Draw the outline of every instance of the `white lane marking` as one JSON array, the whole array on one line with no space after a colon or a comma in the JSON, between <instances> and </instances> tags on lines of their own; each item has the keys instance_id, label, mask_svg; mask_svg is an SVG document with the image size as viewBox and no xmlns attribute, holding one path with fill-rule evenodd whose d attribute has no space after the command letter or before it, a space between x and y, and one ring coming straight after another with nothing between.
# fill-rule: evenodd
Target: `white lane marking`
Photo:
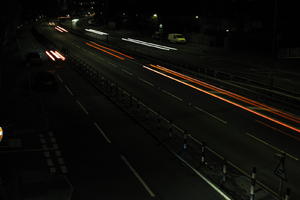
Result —
<instances>
[{"instance_id":1,"label":"white lane marking","mask_svg":"<svg viewBox=\"0 0 300 200\"><path fill-rule=\"evenodd\" d=\"M145 83L151 86L154 86L154 84L148 81L141 78L138 79Z\"/></svg>"},{"instance_id":2,"label":"white lane marking","mask_svg":"<svg viewBox=\"0 0 300 200\"><path fill-rule=\"evenodd\" d=\"M219 121L222 123L227 124L227 121L224 120L206 111L197 106L194 106L195 109L206 114Z\"/></svg>"},{"instance_id":3,"label":"white lane marking","mask_svg":"<svg viewBox=\"0 0 300 200\"><path fill-rule=\"evenodd\" d=\"M121 70L131 76L134 75L132 73L124 69Z\"/></svg>"},{"instance_id":4,"label":"white lane marking","mask_svg":"<svg viewBox=\"0 0 300 200\"><path fill-rule=\"evenodd\" d=\"M174 155L187 166L197 175L209 185L217 192L223 197L227 200L232 200L231 198L218 188L218 187L205 177L197 170L193 167L186 161L176 153L174 151L173 153Z\"/></svg>"},{"instance_id":5,"label":"white lane marking","mask_svg":"<svg viewBox=\"0 0 300 200\"><path fill-rule=\"evenodd\" d=\"M74 95L70 88L66 85L64 85L64 86L68 92L69 92L71 96L75 96Z\"/></svg>"},{"instance_id":6,"label":"white lane marking","mask_svg":"<svg viewBox=\"0 0 300 200\"><path fill-rule=\"evenodd\" d=\"M95 126L105 139L108 143L111 143L111 141L100 127L95 121L94 124Z\"/></svg>"},{"instance_id":7,"label":"white lane marking","mask_svg":"<svg viewBox=\"0 0 300 200\"><path fill-rule=\"evenodd\" d=\"M257 111L261 110L266 111L270 111L270 109L265 108L261 107L251 106L247 107L252 110L259 110Z\"/></svg>"},{"instance_id":8,"label":"white lane marking","mask_svg":"<svg viewBox=\"0 0 300 200\"><path fill-rule=\"evenodd\" d=\"M162 88L162 92L163 92L168 95L180 101L184 101L182 99L171 93L163 89Z\"/></svg>"},{"instance_id":9,"label":"white lane marking","mask_svg":"<svg viewBox=\"0 0 300 200\"><path fill-rule=\"evenodd\" d=\"M140 182L144 187L151 197L155 197L155 195L149 187L137 172L132 166L129 162L125 157L126 156L121 155L120 154L121 158L129 168L135 176Z\"/></svg>"},{"instance_id":10,"label":"white lane marking","mask_svg":"<svg viewBox=\"0 0 300 200\"><path fill-rule=\"evenodd\" d=\"M62 84L63 82L63 81L61 77L57 74L57 78Z\"/></svg>"},{"instance_id":11,"label":"white lane marking","mask_svg":"<svg viewBox=\"0 0 300 200\"><path fill-rule=\"evenodd\" d=\"M85 107L77 100L76 101L76 102L84 112L84 113L88 115L89 114Z\"/></svg>"},{"instance_id":12,"label":"white lane marking","mask_svg":"<svg viewBox=\"0 0 300 200\"><path fill-rule=\"evenodd\" d=\"M246 133L246 135L263 144L271 148L276 151L281 152L279 153L284 153L289 157L297 161L300 159L296 157L276 147L261 139L249 133Z\"/></svg>"},{"instance_id":13,"label":"white lane marking","mask_svg":"<svg viewBox=\"0 0 300 200\"><path fill-rule=\"evenodd\" d=\"M184 130L177 126L178 125L173 124L173 126L181 132L184 133Z\"/></svg>"}]
</instances>

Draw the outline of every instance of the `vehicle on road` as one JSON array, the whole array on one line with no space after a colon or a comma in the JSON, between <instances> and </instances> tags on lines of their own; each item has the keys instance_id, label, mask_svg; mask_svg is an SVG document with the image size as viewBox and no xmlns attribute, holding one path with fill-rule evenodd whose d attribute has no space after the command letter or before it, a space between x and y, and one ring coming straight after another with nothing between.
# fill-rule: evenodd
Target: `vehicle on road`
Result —
<instances>
[{"instance_id":1,"label":"vehicle on road","mask_svg":"<svg viewBox=\"0 0 300 200\"><path fill-rule=\"evenodd\" d=\"M180 44L186 43L186 39L183 34L175 33L170 33L172 34L168 34L168 41L174 43L182 43Z\"/></svg>"}]
</instances>

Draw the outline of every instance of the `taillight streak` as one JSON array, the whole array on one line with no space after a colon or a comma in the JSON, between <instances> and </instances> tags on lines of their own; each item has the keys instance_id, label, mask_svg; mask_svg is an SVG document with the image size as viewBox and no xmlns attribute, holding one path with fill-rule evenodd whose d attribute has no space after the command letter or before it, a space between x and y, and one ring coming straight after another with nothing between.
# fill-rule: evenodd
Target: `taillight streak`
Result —
<instances>
[{"instance_id":1,"label":"taillight streak","mask_svg":"<svg viewBox=\"0 0 300 200\"><path fill-rule=\"evenodd\" d=\"M56 27L65 32L69 32L67 30L59 26Z\"/></svg>"},{"instance_id":2,"label":"taillight streak","mask_svg":"<svg viewBox=\"0 0 300 200\"><path fill-rule=\"evenodd\" d=\"M110 52L98 47L91 44L87 42L84 43L89 46L104 52L117 58L121 60L125 60L126 59L122 57L114 54Z\"/></svg>"},{"instance_id":3,"label":"taillight streak","mask_svg":"<svg viewBox=\"0 0 300 200\"><path fill-rule=\"evenodd\" d=\"M60 32L65 32L59 29L59 28L55 27L56 30Z\"/></svg>"},{"instance_id":4,"label":"taillight streak","mask_svg":"<svg viewBox=\"0 0 300 200\"><path fill-rule=\"evenodd\" d=\"M147 69L161 75L166 77L183 84L199 91L214 97L228 103L240 108L247 111L273 122L280 125L297 132L300 133L300 129L294 127L280 121L269 117L263 114L257 112L239 104L224 98L209 92L205 90L199 88L195 86L180 80L170 76L158 71L153 69L146 66L143 66L143 68Z\"/></svg>"},{"instance_id":5,"label":"taillight streak","mask_svg":"<svg viewBox=\"0 0 300 200\"><path fill-rule=\"evenodd\" d=\"M300 119L299 119L295 116L293 116L289 114L277 109L266 105L261 103L247 98L237 94L225 90L209 84L204 82L182 74L177 72L158 65L149 65L153 67L161 70L179 77L194 83L201 85L205 87L216 91L231 97L239 100L257 107L263 108L267 111L274 114L282 117L297 123L300 123Z\"/></svg>"},{"instance_id":6,"label":"taillight streak","mask_svg":"<svg viewBox=\"0 0 300 200\"><path fill-rule=\"evenodd\" d=\"M45 51L45 52L50 59L54 61L55 61L55 58L47 51Z\"/></svg>"},{"instance_id":7,"label":"taillight streak","mask_svg":"<svg viewBox=\"0 0 300 200\"><path fill-rule=\"evenodd\" d=\"M111 51L119 54L130 59L134 59L134 58L125 54L110 48L104 46L91 41L89 42L99 47L110 50Z\"/></svg>"}]
</instances>

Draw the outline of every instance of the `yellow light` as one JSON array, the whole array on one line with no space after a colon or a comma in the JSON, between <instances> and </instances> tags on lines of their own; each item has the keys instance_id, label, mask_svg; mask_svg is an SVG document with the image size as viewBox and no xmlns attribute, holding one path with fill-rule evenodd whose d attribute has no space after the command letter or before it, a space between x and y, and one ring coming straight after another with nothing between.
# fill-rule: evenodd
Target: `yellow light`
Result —
<instances>
[{"instance_id":1,"label":"yellow light","mask_svg":"<svg viewBox=\"0 0 300 200\"><path fill-rule=\"evenodd\" d=\"M0 143L2 141L3 137L3 130L1 126L0 128Z\"/></svg>"}]
</instances>

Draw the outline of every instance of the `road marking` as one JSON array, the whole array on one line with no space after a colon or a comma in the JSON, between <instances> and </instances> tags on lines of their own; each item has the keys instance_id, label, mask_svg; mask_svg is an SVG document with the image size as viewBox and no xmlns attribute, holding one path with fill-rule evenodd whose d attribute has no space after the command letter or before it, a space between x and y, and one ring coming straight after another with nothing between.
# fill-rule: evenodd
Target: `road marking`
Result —
<instances>
[{"instance_id":1,"label":"road marking","mask_svg":"<svg viewBox=\"0 0 300 200\"><path fill-rule=\"evenodd\" d=\"M197 106L194 106L195 109L206 114L219 121L222 123L227 124L227 121L224 120L206 111Z\"/></svg>"},{"instance_id":2,"label":"road marking","mask_svg":"<svg viewBox=\"0 0 300 200\"><path fill-rule=\"evenodd\" d=\"M69 92L71 96L75 96L74 95L70 88L66 85L64 85L64 86L68 92Z\"/></svg>"},{"instance_id":3,"label":"road marking","mask_svg":"<svg viewBox=\"0 0 300 200\"><path fill-rule=\"evenodd\" d=\"M297 161L300 159L296 157L276 147L261 139L249 133L246 133L246 135L263 144L271 148L276 151L281 152L279 153L284 153L289 157Z\"/></svg>"},{"instance_id":4,"label":"road marking","mask_svg":"<svg viewBox=\"0 0 300 200\"><path fill-rule=\"evenodd\" d=\"M131 76L134 75L132 73L124 69L121 70Z\"/></svg>"},{"instance_id":5,"label":"road marking","mask_svg":"<svg viewBox=\"0 0 300 200\"><path fill-rule=\"evenodd\" d=\"M129 168L135 176L140 182L144 187L151 197L155 197L156 196L152 191L141 177L137 172L132 166L129 162L125 157L126 156L121 155L120 154L121 158Z\"/></svg>"},{"instance_id":6,"label":"road marking","mask_svg":"<svg viewBox=\"0 0 300 200\"><path fill-rule=\"evenodd\" d=\"M76 101L76 102L84 112L84 113L88 115L89 114L85 107L77 100Z\"/></svg>"},{"instance_id":7,"label":"road marking","mask_svg":"<svg viewBox=\"0 0 300 200\"><path fill-rule=\"evenodd\" d=\"M141 78L138 79L145 83L151 86L154 86L154 84Z\"/></svg>"},{"instance_id":8,"label":"road marking","mask_svg":"<svg viewBox=\"0 0 300 200\"><path fill-rule=\"evenodd\" d=\"M94 124L99 131L101 133L108 143L111 143L111 141L104 132L95 121Z\"/></svg>"},{"instance_id":9,"label":"road marking","mask_svg":"<svg viewBox=\"0 0 300 200\"><path fill-rule=\"evenodd\" d=\"M61 77L57 74L57 78L62 84L63 82L63 81Z\"/></svg>"},{"instance_id":10,"label":"road marking","mask_svg":"<svg viewBox=\"0 0 300 200\"><path fill-rule=\"evenodd\" d=\"M222 191L213 183L205 177L197 170L181 157L176 153L172 151L175 156L187 166L197 175L209 185L217 192L223 197L227 200L233 200L228 196Z\"/></svg>"},{"instance_id":11,"label":"road marking","mask_svg":"<svg viewBox=\"0 0 300 200\"><path fill-rule=\"evenodd\" d=\"M162 88L162 92L163 92L168 95L180 101L184 101L182 99L171 93L163 89Z\"/></svg>"},{"instance_id":12,"label":"road marking","mask_svg":"<svg viewBox=\"0 0 300 200\"><path fill-rule=\"evenodd\" d=\"M178 125L173 124L173 126L181 132L184 133L184 130L177 126Z\"/></svg>"}]
</instances>

